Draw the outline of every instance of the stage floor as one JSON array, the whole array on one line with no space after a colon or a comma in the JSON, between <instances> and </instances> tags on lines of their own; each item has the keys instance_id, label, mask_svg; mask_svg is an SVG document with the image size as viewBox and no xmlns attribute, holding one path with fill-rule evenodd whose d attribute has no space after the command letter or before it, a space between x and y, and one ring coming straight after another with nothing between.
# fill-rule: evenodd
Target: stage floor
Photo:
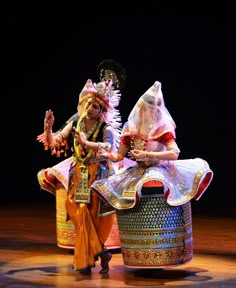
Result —
<instances>
[{"instance_id":1,"label":"stage floor","mask_svg":"<svg viewBox=\"0 0 236 288\"><path fill-rule=\"evenodd\" d=\"M1 257L0 264L0 287L16 288L39 287L64 287L68 288L73 287L120 287L194 287L205 288L236 287L236 217L230 217L198 215L193 214L193 237L194 251L193 260L188 264L160 270L138 269L132 269L124 266L120 251L114 250L112 259L110 263L110 273L104 276L99 274L99 261L93 270L91 276L82 276L71 268L73 257L68 250L56 246L56 240L55 203L46 203L4 204L0 204L0 253Z\"/></svg>"}]
</instances>

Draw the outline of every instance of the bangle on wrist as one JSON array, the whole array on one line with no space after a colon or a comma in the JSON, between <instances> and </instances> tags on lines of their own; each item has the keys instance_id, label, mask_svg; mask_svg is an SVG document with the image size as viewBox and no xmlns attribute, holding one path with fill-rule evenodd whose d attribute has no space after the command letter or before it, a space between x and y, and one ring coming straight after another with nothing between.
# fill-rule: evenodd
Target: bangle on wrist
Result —
<instances>
[{"instance_id":1,"label":"bangle on wrist","mask_svg":"<svg viewBox=\"0 0 236 288\"><path fill-rule=\"evenodd\" d=\"M44 130L44 133L45 137L51 137L52 135L52 130L48 129Z\"/></svg>"},{"instance_id":2,"label":"bangle on wrist","mask_svg":"<svg viewBox=\"0 0 236 288\"><path fill-rule=\"evenodd\" d=\"M142 151L144 152L144 154L143 158L139 159L142 161L145 161L146 159L147 154L146 156L146 150Z\"/></svg>"}]
</instances>

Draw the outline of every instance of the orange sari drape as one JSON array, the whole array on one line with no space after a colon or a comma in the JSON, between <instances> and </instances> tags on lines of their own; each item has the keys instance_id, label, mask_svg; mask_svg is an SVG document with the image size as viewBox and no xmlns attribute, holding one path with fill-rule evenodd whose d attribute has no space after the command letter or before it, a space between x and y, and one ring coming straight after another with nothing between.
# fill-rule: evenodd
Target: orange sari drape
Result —
<instances>
[{"instance_id":1,"label":"orange sari drape","mask_svg":"<svg viewBox=\"0 0 236 288\"><path fill-rule=\"evenodd\" d=\"M72 177L72 181L73 185L70 187L68 195L66 202L66 207L69 217L73 223L75 227L76 236L75 236L74 259L74 270L80 270L84 269L88 267L95 267L95 260L98 255L101 254L103 246L105 242L108 237L114 221L115 214L110 215L103 217L98 217L99 207L99 199L95 192L91 190L90 200L90 204L76 204L74 201L74 197L75 191L78 186L79 177L79 171L80 163L77 163L74 168L74 172ZM95 181L97 176L96 171L99 163L91 163L88 167L89 180L88 187Z\"/></svg>"}]
</instances>

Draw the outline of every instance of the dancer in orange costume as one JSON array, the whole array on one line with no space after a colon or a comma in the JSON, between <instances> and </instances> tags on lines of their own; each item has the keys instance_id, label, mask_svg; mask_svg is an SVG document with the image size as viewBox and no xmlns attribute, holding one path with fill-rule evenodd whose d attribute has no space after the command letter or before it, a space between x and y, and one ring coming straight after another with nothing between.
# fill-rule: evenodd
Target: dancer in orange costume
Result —
<instances>
[{"instance_id":1,"label":"dancer in orange costume","mask_svg":"<svg viewBox=\"0 0 236 288\"><path fill-rule=\"evenodd\" d=\"M61 130L56 133L51 132L54 121L54 115L52 110L46 111L44 123L44 133L38 136L38 141L43 142L46 149L50 149L53 154L59 155L65 152L69 147L68 143L72 138L73 146L73 155L51 168L43 169L38 173L38 178L41 188L55 194L56 190L62 187L68 190L66 206L68 217L73 223L75 227L75 248L73 268L83 274L90 274L99 256L101 259L101 267L100 274L106 274L109 270L109 261L113 255L103 246L111 230L114 220L114 215L110 212L108 207L102 203L94 192L89 190L91 185L95 180L114 174L114 168L110 160L98 156L97 152L101 147L108 151L115 151L119 142L121 121L117 108L120 98L120 90L113 88L119 86L118 84L124 80L119 73L115 73L110 65L109 69L100 69L103 74L103 81L95 84L89 78L79 96L78 111L77 117L73 117ZM110 61L111 65L117 66L115 61Z\"/></svg>"}]
</instances>

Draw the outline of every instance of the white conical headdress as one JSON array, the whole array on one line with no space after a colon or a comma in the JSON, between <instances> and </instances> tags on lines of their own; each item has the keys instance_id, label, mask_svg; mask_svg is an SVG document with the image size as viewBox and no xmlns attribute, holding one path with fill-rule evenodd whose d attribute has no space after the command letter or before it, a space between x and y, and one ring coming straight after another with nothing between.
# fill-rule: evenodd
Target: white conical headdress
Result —
<instances>
[{"instance_id":1,"label":"white conical headdress","mask_svg":"<svg viewBox=\"0 0 236 288\"><path fill-rule=\"evenodd\" d=\"M132 135L139 135L143 138L147 139L152 139L157 138L167 132L171 132L175 138L175 130L176 126L172 118L165 105L161 88L161 83L157 81L139 98L139 99L132 110L128 118L128 122L127 122L129 134Z\"/></svg>"}]
</instances>

